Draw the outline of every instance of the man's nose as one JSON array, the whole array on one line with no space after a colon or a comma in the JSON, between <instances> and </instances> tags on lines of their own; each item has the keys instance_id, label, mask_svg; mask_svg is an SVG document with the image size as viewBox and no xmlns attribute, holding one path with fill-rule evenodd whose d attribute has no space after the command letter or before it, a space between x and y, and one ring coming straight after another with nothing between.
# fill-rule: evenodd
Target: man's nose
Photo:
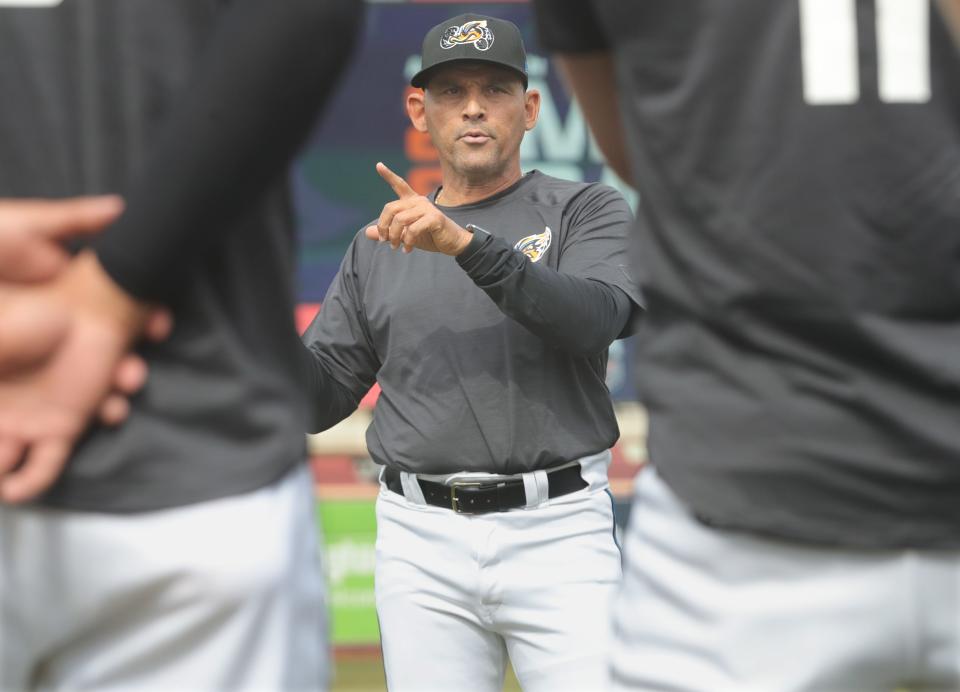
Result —
<instances>
[{"instance_id":1,"label":"man's nose","mask_svg":"<svg viewBox=\"0 0 960 692\"><path fill-rule=\"evenodd\" d=\"M474 119L483 118L485 114L485 106L481 98L475 94L471 94L467 99L464 105L463 114L465 119Z\"/></svg>"}]
</instances>

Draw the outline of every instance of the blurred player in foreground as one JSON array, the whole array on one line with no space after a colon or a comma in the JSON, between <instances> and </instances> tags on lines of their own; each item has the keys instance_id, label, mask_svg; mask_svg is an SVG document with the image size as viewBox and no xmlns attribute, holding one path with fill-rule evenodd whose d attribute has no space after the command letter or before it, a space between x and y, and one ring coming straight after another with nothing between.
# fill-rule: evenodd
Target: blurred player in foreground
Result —
<instances>
[{"instance_id":1,"label":"blurred player in foreground","mask_svg":"<svg viewBox=\"0 0 960 692\"><path fill-rule=\"evenodd\" d=\"M639 389L651 415L650 467L639 475L627 542L625 583L616 603L613 677L616 688L690 690L824 690L957 689L960 684L960 171L960 61L941 17L927 0L737 0L721 3L698 0L628 3L538 0L543 40L558 56L602 148L622 175L633 180L643 199L640 239L647 311L640 338Z\"/></svg>"},{"instance_id":2,"label":"blurred player in foreground","mask_svg":"<svg viewBox=\"0 0 960 692\"><path fill-rule=\"evenodd\" d=\"M14 197L56 197L106 191L122 191L127 208L72 261L57 255L55 245L26 277L7 265L5 257L37 255L37 235L11 226L0 241L1 320L17 325L18 341L4 340L0 376L0 500L0 592L0 689L318 689L326 683L324 602L303 436L305 410L290 287L292 234L283 176L346 60L362 13L360 2L169 0L75 0L50 6L0 7L0 45L4 46L0 91L18 96L0 111L0 191ZM117 429L88 428L132 342L139 338L153 304L168 305L177 325L167 342L144 350L151 378ZM115 199L95 220L62 232L93 230L120 210ZM23 204L56 205L49 202L6 202L0 211L23 215Z\"/></svg>"},{"instance_id":3,"label":"blurred player in foreground","mask_svg":"<svg viewBox=\"0 0 960 692\"><path fill-rule=\"evenodd\" d=\"M314 368L317 409L312 430L325 430L351 413L375 380L382 388L367 437L370 454L383 468L377 511L376 597L388 687L392 690L501 690L508 655L524 690L597 689L604 679L608 602L621 573L607 474L611 447L620 434L604 379L608 345L625 331L639 294L624 270L631 212L620 194L604 185L567 182L535 172L521 174L518 149L525 131L535 127L540 93L527 89L524 50L517 27L505 21L473 14L455 17L429 30L423 42L422 63L406 106L414 127L429 134L441 157L442 187L428 197L417 195L403 179L379 163L376 169L397 195L373 225L358 233L305 339Z\"/></svg>"}]
</instances>

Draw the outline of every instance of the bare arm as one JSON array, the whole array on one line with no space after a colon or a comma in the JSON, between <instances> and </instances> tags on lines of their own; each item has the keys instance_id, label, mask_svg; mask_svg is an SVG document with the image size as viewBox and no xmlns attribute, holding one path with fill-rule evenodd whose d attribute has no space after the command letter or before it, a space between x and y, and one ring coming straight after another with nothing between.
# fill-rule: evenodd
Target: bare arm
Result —
<instances>
[{"instance_id":1,"label":"bare arm","mask_svg":"<svg viewBox=\"0 0 960 692\"><path fill-rule=\"evenodd\" d=\"M956 44L960 49L960 0L938 0L937 4L952 34Z\"/></svg>"},{"instance_id":2,"label":"bare arm","mask_svg":"<svg viewBox=\"0 0 960 692\"><path fill-rule=\"evenodd\" d=\"M601 151L609 164L622 180L635 187L632 173L630 169L620 112L612 57L610 53L597 53L557 54L556 63L579 104Z\"/></svg>"}]
</instances>

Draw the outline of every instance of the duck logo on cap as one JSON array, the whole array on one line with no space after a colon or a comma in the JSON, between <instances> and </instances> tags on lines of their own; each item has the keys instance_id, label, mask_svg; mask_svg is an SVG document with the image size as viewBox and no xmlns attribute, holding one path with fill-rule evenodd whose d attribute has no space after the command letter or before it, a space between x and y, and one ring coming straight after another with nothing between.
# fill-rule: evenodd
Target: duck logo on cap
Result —
<instances>
[{"instance_id":1,"label":"duck logo on cap","mask_svg":"<svg viewBox=\"0 0 960 692\"><path fill-rule=\"evenodd\" d=\"M518 241L514 247L525 255L533 262L539 261L548 250L552 242L552 230L547 226L543 233L527 236Z\"/></svg>"},{"instance_id":2,"label":"duck logo on cap","mask_svg":"<svg viewBox=\"0 0 960 692\"><path fill-rule=\"evenodd\" d=\"M452 26L447 28L442 35L440 43L442 49L450 49L458 45L473 44L479 51L486 51L491 47L494 41L494 35L487 25L487 20L472 20L460 26Z\"/></svg>"}]
</instances>

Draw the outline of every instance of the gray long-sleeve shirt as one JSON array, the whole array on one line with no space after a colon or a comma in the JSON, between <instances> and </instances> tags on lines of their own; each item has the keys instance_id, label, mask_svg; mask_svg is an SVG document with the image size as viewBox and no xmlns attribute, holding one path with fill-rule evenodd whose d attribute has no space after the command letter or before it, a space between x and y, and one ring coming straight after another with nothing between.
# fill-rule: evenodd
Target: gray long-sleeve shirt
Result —
<instances>
[{"instance_id":1,"label":"gray long-sleeve shirt","mask_svg":"<svg viewBox=\"0 0 960 692\"><path fill-rule=\"evenodd\" d=\"M626 329L630 313L641 304L638 289L625 271L631 212L622 197L608 186L568 182L533 172L505 191L474 204L439 208L460 225L472 224L483 229L458 259L419 251L406 256L357 234L319 313L304 336L311 373L310 387L315 404L313 429L325 429L350 414L375 380L382 389L366 439L374 461L415 472L442 473L465 470L514 473L545 467L610 448L620 434L604 379L608 345Z\"/></svg>"}]
</instances>

